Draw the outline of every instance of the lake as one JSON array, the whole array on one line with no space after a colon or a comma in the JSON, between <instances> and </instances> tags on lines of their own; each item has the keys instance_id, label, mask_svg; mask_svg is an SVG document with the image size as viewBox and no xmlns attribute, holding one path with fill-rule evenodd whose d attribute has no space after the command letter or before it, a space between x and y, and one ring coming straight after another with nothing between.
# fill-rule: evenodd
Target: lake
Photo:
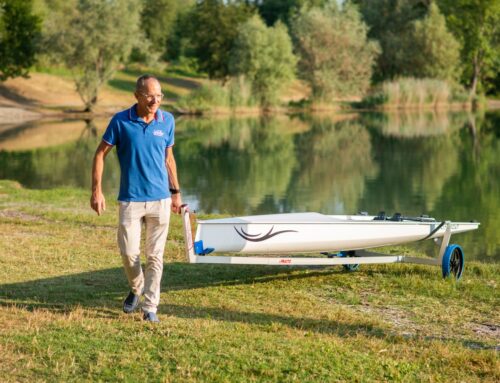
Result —
<instances>
[{"instance_id":1,"label":"lake","mask_svg":"<svg viewBox=\"0 0 500 383\"><path fill-rule=\"evenodd\" d=\"M480 221L479 231L454 236L451 240L463 245L466 257L487 262L500 262L500 111L478 114L444 112L421 113L370 113L335 115L308 115L256 117L178 118L175 151L184 200L194 209L202 213L218 213L232 215L314 211L329 214L351 214L364 211L374 214L384 211L389 215L398 212L406 216L429 215L439 220ZM47 121L43 120L15 126L0 125L0 179L13 179L30 188L48 188L68 186L90 189L92 158L108 120L78 121ZM107 158L103 186L109 200L116 195L119 182L119 167L113 151Z\"/></svg>"}]
</instances>

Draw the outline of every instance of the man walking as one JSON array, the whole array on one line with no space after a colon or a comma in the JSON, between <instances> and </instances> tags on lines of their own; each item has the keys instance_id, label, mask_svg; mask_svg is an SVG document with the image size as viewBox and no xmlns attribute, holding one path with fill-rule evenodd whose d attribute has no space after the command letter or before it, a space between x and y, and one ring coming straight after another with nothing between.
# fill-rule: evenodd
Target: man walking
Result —
<instances>
[{"instance_id":1,"label":"man walking","mask_svg":"<svg viewBox=\"0 0 500 383\"><path fill-rule=\"evenodd\" d=\"M144 321L159 322L156 314L160 296L160 286L163 267L163 255L169 226L170 210L180 214L181 199L175 159L173 153L175 123L172 114L158 109L163 96L159 82L154 76L144 75L138 78L134 95L137 101L132 107L116 114L110 122L96 151L93 163L91 207L100 215L106 207L101 185L105 157L116 145L121 172L119 197L119 223L117 237L125 271L131 291L124 301L123 308L124 312L131 313L138 307L141 295L145 295L142 307ZM146 266L144 273L141 267L140 255L141 230L143 222L145 227L146 241L145 240Z\"/></svg>"}]
</instances>

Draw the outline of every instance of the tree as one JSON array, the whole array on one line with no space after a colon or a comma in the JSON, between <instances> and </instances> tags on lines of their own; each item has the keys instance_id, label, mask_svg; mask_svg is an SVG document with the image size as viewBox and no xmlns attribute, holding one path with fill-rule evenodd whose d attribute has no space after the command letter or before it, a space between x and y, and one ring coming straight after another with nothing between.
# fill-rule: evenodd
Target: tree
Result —
<instances>
[{"instance_id":1,"label":"tree","mask_svg":"<svg viewBox=\"0 0 500 383\"><path fill-rule=\"evenodd\" d=\"M9 78L28 74L29 69L35 62L35 55L38 49L37 45L40 32L40 19L32 13L32 0L0 0L0 82Z\"/></svg>"},{"instance_id":2,"label":"tree","mask_svg":"<svg viewBox=\"0 0 500 383\"><path fill-rule=\"evenodd\" d=\"M76 7L62 7L63 13L55 13L53 21L47 31L45 44L47 53L51 55L53 60L62 64L72 70L77 90L86 107L86 111L91 111L97 102L99 89L109 80L120 65L126 62L133 47L139 45L144 39L139 30L140 7L135 0L117 0L111 1L89 0L76 0Z\"/></svg>"},{"instance_id":3,"label":"tree","mask_svg":"<svg viewBox=\"0 0 500 383\"><path fill-rule=\"evenodd\" d=\"M401 76L408 64L407 56L414 51L414 48L411 35L414 29L413 22L422 18L426 15L428 7L426 0L354 0L353 2L357 4L365 22L369 28L368 37L379 42L381 49L381 53L378 57L374 75L374 81L381 81Z\"/></svg>"},{"instance_id":4,"label":"tree","mask_svg":"<svg viewBox=\"0 0 500 383\"><path fill-rule=\"evenodd\" d=\"M453 34L457 37L461 44L461 57L463 65L463 81L469 86L471 98L475 96L478 88L484 88L486 83L499 75L500 51L500 0L439 0L438 3L446 18L448 26Z\"/></svg>"},{"instance_id":5,"label":"tree","mask_svg":"<svg viewBox=\"0 0 500 383\"><path fill-rule=\"evenodd\" d=\"M252 8L243 3L220 0L202 0L197 3L191 16L191 40L198 63L200 69L208 73L210 78L221 79L226 79L229 74L229 56L235 39L238 33L238 26L252 16L253 12Z\"/></svg>"},{"instance_id":6,"label":"tree","mask_svg":"<svg viewBox=\"0 0 500 383\"><path fill-rule=\"evenodd\" d=\"M446 22L437 5L433 3L430 6L428 14L424 19L413 21L413 30L410 36L412 41L407 46L413 45L412 49L407 54L408 61L405 70L402 74L422 78L435 78L444 80L457 78L459 74L459 67L460 44L446 28Z\"/></svg>"},{"instance_id":7,"label":"tree","mask_svg":"<svg viewBox=\"0 0 500 383\"><path fill-rule=\"evenodd\" d=\"M340 9L333 3L322 9L316 8L302 11L292 25L299 57L299 63L300 73L311 86L314 99L327 100L335 96L351 95L364 93L369 86L372 73L372 67L379 51L377 43L367 40L367 27L362 21L360 15L354 6L347 4Z\"/></svg>"},{"instance_id":8,"label":"tree","mask_svg":"<svg viewBox=\"0 0 500 383\"><path fill-rule=\"evenodd\" d=\"M168 55L169 48L167 43L173 33L180 14L193 6L195 0L143 0L143 8L141 16L141 24L146 36L151 43L151 49L157 52L164 57Z\"/></svg>"},{"instance_id":9,"label":"tree","mask_svg":"<svg viewBox=\"0 0 500 383\"><path fill-rule=\"evenodd\" d=\"M256 1L258 10L260 14L268 26L274 25L276 21L280 20L288 25L291 18L303 8L321 7L327 4L329 0L259 0L261 1Z\"/></svg>"},{"instance_id":10,"label":"tree","mask_svg":"<svg viewBox=\"0 0 500 383\"><path fill-rule=\"evenodd\" d=\"M230 68L233 75L242 75L251 82L253 91L264 107L270 106L276 103L280 90L294 77L295 67L297 60L293 53L292 43L285 26L280 21L273 27L266 27L260 16L256 15L241 25L231 55Z\"/></svg>"},{"instance_id":11,"label":"tree","mask_svg":"<svg viewBox=\"0 0 500 383\"><path fill-rule=\"evenodd\" d=\"M141 16L141 24L144 30L146 37L151 41L153 49L161 53L165 52L166 46L166 42L171 31L176 18L179 4L178 0L143 0L144 5Z\"/></svg>"}]
</instances>

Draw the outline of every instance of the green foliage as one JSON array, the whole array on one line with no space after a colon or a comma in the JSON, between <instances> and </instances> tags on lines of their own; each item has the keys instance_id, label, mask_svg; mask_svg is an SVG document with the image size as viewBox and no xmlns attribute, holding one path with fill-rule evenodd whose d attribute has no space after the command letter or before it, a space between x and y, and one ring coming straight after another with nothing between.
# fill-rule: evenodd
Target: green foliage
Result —
<instances>
[{"instance_id":1,"label":"green foliage","mask_svg":"<svg viewBox=\"0 0 500 383\"><path fill-rule=\"evenodd\" d=\"M367 27L363 22L356 8L348 4L339 9L332 3L323 9L313 8L309 10L303 10L293 23L293 28L299 60L300 75L310 84L314 99L327 101L336 96L363 94L369 86L372 73L372 66L379 51L378 45L374 42L367 40Z\"/></svg>"},{"instance_id":2,"label":"green foliage","mask_svg":"<svg viewBox=\"0 0 500 383\"><path fill-rule=\"evenodd\" d=\"M167 49L165 54L165 58L170 61L174 61L176 62L190 60L196 61L194 50L194 46L191 40L191 32L193 28L192 19L194 4L192 5L179 7L176 19L167 40Z\"/></svg>"},{"instance_id":3,"label":"green foliage","mask_svg":"<svg viewBox=\"0 0 500 383\"><path fill-rule=\"evenodd\" d=\"M424 2L417 0L356 0L364 20L369 27L369 37L375 39L379 42L381 49L381 54L378 56L376 69L374 73L374 80L380 81L401 76L404 72L403 68L408 68L408 56L414 53L414 48L412 39L413 27L413 22L424 17L427 12L427 7Z\"/></svg>"},{"instance_id":4,"label":"green foliage","mask_svg":"<svg viewBox=\"0 0 500 383\"><path fill-rule=\"evenodd\" d=\"M439 0L438 3L446 17L448 27L461 43L461 56L463 68L462 82L470 88L471 97L475 95L478 88L483 92L488 89L489 83L499 76L500 52L500 11L500 1L496 0Z\"/></svg>"},{"instance_id":5,"label":"green foliage","mask_svg":"<svg viewBox=\"0 0 500 383\"><path fill-rule=\"evenodd\" d=\"M200 69L208 73L209 77L215 79L225 79L229 73L229 66L230 52L233 46L235 38L237 37L239 25L247 20L253 14L253 9L244 3L234 2L227 2L223 0L204 0L197 3L190 16L190 38L193 48L194 54L198 61Z\"/></svg>"},{"instance_id":6,"label":"green foliage","mask_svg":"<svg viewBox=\"0 0 500 383\"><path fill-rule=\"evenodd\" d=\"M141 16L141 26L147 38L151 42L151 46L149 50L145 52L146 57L152 50L162 57L166 57L168 53L169 47L167 43L171 38L177 21L180 14L194 5L194 0L143 0L143 8Z\"/></svg>"},{"instance_id":7,"label":"green foliage","mask_svg":"<svg viewBox=\"0 0 500 383\"><path fill-rule=\"evenodd\" d=\"M313 7L321 7L327 4L331 0L263 0L258 2L257 8L261 16L265 21L268 26L274 25L276 21L280 20L288 25L290 20L302 9L305 8L309 9Z\"/></svg>"},{"instance_id":8,"label":"green foliage","mask_svg":"<svg viewBox=\"0 0 500 383\"><path fill-rule=\"evenodd\" d=\"M166 46L166 42L171 31L177 15L177 9L180 5L177 0L144 0L144 4L141 16L141 25L147 38L151 41L153 49L161 53L165 52Z\"/></svg>"},{"instance_id":9,"label":"green foliage","mask_svg":"<svg viewBox=\"0 0 500 383\"><path fill-rule=\"evenodd\" d=\"M35 55L37 51L37 44L40 32L40 20L33 12L31 0L0 0L0 82L9 78L28 74L29 69L35 62Z\"/></svg>"},{"instance_id":10,"label":"green foliage","mask_svg":"<svg viewBox=\"0 0 500 383\"><path fill-rule=\"evenodd\" d=\"M134 0L120 0L103 2L98 0L75 0L75 9L69 4L62 5L58 12L54 12L47 24L45 39L45 45L46 53L50 55L53 61L62 63L72 70L77 90L88 111L97 103L99 89L110 79L119 66L127 61L133 46L139 46L143 39L139 29L140 8Z\"/></svg>"},{"instance_id":11,"label":"green foliage","mask_svg":"<svg viewBox=\"0 0 500 383\"><path fill-rule=\"evenodd\" d=\"M180 110L185 113L196 114L205 114L216 113L220 111L226 111L240 107L253 107L261 102L255 98L252 85L247 79L242 76L237 77L232 77L223 84L216 81L212 81L205 83L199 88L182 97L177 104Z\"/></svg>"},{"instance_id":12,"label":"green foliage","mask_svg":"<svg viewBox=\"0 0 500 383\"><path fill-rule=\"evenodd\" d=\"M238 76L236 77L231 77L226 84L229 92L230 104L231 108L244 107L253 107L259 103L253 91L253 87L251 83L249 83L248 79L243 76Z\"/></svg>"},{"instance_id":13,"label":"green foliage","mask_svg":"<svg viewBox=\"0 0 500 383\"><path fill-rule=\"evenodd\" d=\"M251 84L253 92L261 105L265 107L277 104L280 91L294 78L295 67L297 60L293 53L292 43L285 26L279 22L273 27L266 27L260 16L256 15L241 25L231 54L230 69L232 74L236 76L245 76Z\"/></svg>"},{"instance_id":14,"label":"green foliage","mask_svg":"<svg viewBox=\"0 0 500 383\"><path fill-rule=\"evenodd\" d=\"M204 85L185 96L180 98L177 104L180 109L184 112L199 114L206 113L212 111L216 108L228 108L230 104L230 97L227 88L215 82L212 82Z\"/></svg>"},{"instance_id":15,"label":"green foliage","mask_svg":"<svg viewBox=\"0 0 500 383\"><path fill-rule=\"evenodd\" d=\"M439 9L435 3L431 3L428 14L424 19L418 20L413 23L414 28L411 34L413 48L408 54L409 61L405 73L401 74L424 78L449 79L458 78L459 74L459 56L460 46L458 42L447 29L444 16L440 13Z\"/></svg>"}]
</instances>

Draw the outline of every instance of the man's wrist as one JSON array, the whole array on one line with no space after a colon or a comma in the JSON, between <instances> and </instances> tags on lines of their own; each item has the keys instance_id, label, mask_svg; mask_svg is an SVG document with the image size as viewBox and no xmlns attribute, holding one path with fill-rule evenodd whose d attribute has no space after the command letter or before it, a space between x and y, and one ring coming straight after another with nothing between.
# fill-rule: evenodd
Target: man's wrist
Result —
<instances>
[{"instance_id":1,"label":"man's wrist","mask_svg":"<svg viewBox=\"0 0 500 383\"><path fill-rule=\"evenodd\" d=\"M181 193L180 189L173 188L169 188L169 190L172 195L179 194Z\"/></svg>"}]
</instances>

